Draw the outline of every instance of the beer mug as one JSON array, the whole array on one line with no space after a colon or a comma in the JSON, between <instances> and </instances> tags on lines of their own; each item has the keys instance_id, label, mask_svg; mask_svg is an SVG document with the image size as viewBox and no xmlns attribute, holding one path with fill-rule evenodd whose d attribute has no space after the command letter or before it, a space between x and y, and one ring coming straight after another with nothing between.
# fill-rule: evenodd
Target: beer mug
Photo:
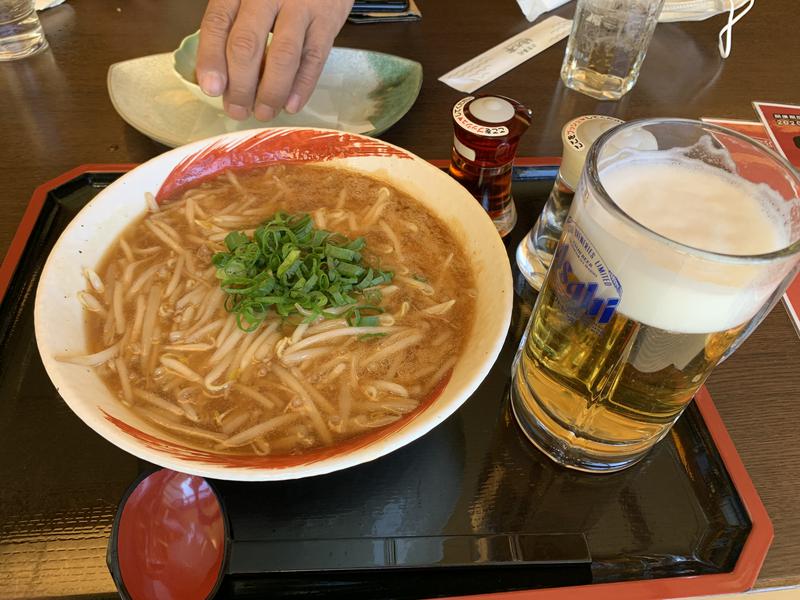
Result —
<instances>
[{"instance_id":1,"label":"beer mug","mask_svg":"<svg viewBox=\"0 0 800 600\"><path fill-rule=\"evenodd\" d=\"M550 458L567 467L594 472L618 471L637 462L665 435L722 357L763 318L797 273L800 260L800 178L787 160L735 131L696 121L673 119L653 119L626 123L602 135L590 150L563 233L513 366L512 406L518 422L529 439ZM651 136L658 149L638 150L642 136Z\"/></svg>"}]
</instances>

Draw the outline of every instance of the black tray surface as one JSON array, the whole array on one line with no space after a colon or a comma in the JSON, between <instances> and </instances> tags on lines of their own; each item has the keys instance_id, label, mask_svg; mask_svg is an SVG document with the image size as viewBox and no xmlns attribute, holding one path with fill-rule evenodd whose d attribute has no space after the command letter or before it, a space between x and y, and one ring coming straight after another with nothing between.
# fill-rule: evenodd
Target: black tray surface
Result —
<instances>
[{"instance_id":1,"label":"black tray surface","mask_svg":"<svg viewBox=\"0 0 800 600\"><path fill-rule=\"evenodd\" d=\"M516 294L512 325L501 355L478 391L448 420L421 439L381 459L345 471L303 480L260 484L213 481L228 515L233 542L219 597L265 597L415 598L731 572L752 526L699 411L692 404L670 433L642 462L623 472L599 477L558 468L528 443L509 411L510 366L535 298L514 268ZM50 191L0 309L0 497L0 597L61 596L116 597L105 563L106 546L117 506L126 489L142 471L154 468L108 443L80 421L57 395L40 362L33 335L33 302L39 273L54 242L78 209L121 174L88 172ZM520 222L506 241L511 262L516 246L541 209L557 171L552 165L516 168L514 190Z\"/></svg>"}]
</instances>

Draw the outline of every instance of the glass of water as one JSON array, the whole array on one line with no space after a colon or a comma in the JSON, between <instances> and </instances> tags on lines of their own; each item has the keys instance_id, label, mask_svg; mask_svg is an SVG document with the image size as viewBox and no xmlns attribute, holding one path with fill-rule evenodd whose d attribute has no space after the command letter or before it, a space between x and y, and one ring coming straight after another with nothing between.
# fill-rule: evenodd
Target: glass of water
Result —
<instances>
[{"instance_id":1,"label":"glass of water","mask_svg":"<svg viewBox=\"0 0 800 600\"><path fill-rule=\"evenodd\" d=\"M664 0L578 0L571 31L561 72L561 78L567 87L601 100L617 100L633 88L636 82L659 16Z\"/></svg>"},{"instance_id":2,"label":"glass of water","mask_svg":"<svg viewBox=\"0 0 800 600\"><path fill-rule=\"evenodd\" d=\"M47 42L34 6L34 0L0 0L0 61L8 61L23 58L39 52L47 48Z\"/></svg>"}]
</instances>

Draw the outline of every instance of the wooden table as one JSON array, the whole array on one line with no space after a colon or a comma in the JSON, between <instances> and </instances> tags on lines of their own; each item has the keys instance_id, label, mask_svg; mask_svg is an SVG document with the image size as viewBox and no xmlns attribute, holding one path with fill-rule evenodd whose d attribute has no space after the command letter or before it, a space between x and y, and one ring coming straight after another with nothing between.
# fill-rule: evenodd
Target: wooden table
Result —
<instances>
[{"instance_id":1,"label":"wooden table","mask_svg":"<svg viewBox=\"0 0 800 600\"><path fill-rule=\"evenodd\" d=\"M113 110L106 91L106 71L110 64L130 58L173 50L182 38L197 28L205 4L194 0L69 0L67 4L41 14L51 51L21 62L0 64L0 178L2 210L0 214L0 255L5 253L31 193L37 185L79 164L141 162L167 149L127 126ZM558 76L565 43L560 43L481 90L515 97L534 109L535 119L520 148L521 155L561 155L559 132L565 121L582 114L601 113L628 119L658 116L700 117L705 116L754 119L750 101L800 102L800 36L796 35L795 0L760 2L735 28L732 57L722 62L717 51L717 32L726 20L721 16L705 22L659 25L636 88L618 103L599 102L565 89ZM758 581L758 587L800 585L800 440L800 341L780 305L740 351L716 371L708 384L729 431L773 521L776 536ZM346 26L336 44L398 54L422 62L426 77L415 107L382 137L426 158L448 158L452 135L449 109L462 94L437 81L437 77L484 50L529 26L512 0L485 2L419 1L425 18L420 23ZM571 4L554 13L569 17L573 9Z\"/></svg>"}]
</instances>

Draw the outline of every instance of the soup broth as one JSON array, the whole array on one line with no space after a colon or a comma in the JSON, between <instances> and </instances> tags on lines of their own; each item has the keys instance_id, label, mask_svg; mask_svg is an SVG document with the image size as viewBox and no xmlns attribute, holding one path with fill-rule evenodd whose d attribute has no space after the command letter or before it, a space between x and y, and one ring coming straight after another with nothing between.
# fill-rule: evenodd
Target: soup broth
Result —
<instances>
[{"instance_id":1,"label":"soup broth","mask_svg":"<svg viewBox=\"0 0 800 600\"><path fill-rule=\"evenodd\" d=\"M286 165L235 173L229 171L186 192L174 202L152 209L128 228L94 271L87 270L87 289L79 297L86 309L91 355L66 359L96 366L108 387L127 407L189 445L220 452L272 455L295 454L337 443L389 425L421 410L455 365L471 327L476 289L464 251L444 224L411 197L375 178L331 167ZM288 316L269 309L257 324L237 318L212 257L229 252L225 238L233 231L253 237L257 227L280 212L310 215L316 229L366 241L360 255L370 273L388 272L388 280L364 290L354 290L341 304L314 311L299 306Z\"/></svg>"}]
</instances>

